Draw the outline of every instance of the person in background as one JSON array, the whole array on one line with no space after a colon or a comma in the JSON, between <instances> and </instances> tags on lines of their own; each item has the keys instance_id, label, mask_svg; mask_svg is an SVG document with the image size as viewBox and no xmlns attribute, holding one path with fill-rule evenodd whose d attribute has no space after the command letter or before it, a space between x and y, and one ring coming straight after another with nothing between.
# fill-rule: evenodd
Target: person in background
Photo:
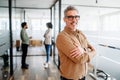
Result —
<instances>
[{"instance_id":1,"label":"person in background","mask_svg":"<svg viewBox=\"0 0 120 80\"><path fill-rule=\"evenodd\" d=\"M60 63L59 69L61 74L61 80L85 80L85 77L87 73L87 68L88 64L92 59L95 56L96 52L95 54L95 49L91 46L86 37L81 31L77 29L77 25L80 18L78 11L75 7L71 6L69 6L65 9L64 14L64 21L66 24L63 31L61 31L58 35L56 40L56 44L58 51L59 55Z\"/></svg>"},{"instance_id":2,"label":"person in background","mask_svg":"<svg viewBox=\"0 0 120 80\"><path fill-rule=\"evenodd\" d=\"M28 37L28 35L26 31L26 30L28 27L27 23L26 22L22 22L21 24L22 30L21 28L20 36L22 43L21 48L22 50L22 54L21 65L22 63L21 68L24 69L28 69L28 65L29 66L26 62L27 53L28 51L29 39L33 38L32 37Z\"/></svg>"},{"instance_id":3,"label":"person in background","mask_svg":"<svg viewBox=\"0 0 120 80\"><path fill-rule=\"evenodd\" d=\"M44 36L45 39L44 42L46 53L46 62L44 63L44 67L47 68L49 67L49 63L50 53L52 42L52 23L48 22L50 23L46 23L46 25L48 29L45 31Z\"/></svg>"}]
</instances>

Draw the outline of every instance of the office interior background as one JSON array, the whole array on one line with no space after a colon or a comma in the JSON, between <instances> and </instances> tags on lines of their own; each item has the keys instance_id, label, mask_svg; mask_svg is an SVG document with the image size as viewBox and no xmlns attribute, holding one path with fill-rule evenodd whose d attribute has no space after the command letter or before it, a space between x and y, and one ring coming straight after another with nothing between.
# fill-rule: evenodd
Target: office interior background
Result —
<instances>
[{"instance_id":1,"label":"office interior background","mask_svg":"<svg viewBox=\"0 0 120 80\"><path fill-rule=\"evenodd\" d=\"M44 40L43 34L47 28L46 25L47 22L52 22L53 26L53 40L55 44L56 37L59 32L64 29L64 25L63 18L64 14L64 9L69 5L75 6L79 11L80 17L78 28L79 29L86 35L89 41L94 47L96 50L97 54L91 63L94 66L95 72L93 73L96 77L98 70L98 69L103 71L107 74L113 79L110 80L120 80L120 29L120 1L118 0L43 0L36 0L32 1L26 0L0 0L0 69L1 67L0 76L0 80L2 76L2 67L5 66L5 61L3 57L6 55L9 57L8 60L8 64L10 68L8 72L10 77L16 71L17 65L17 59L18 58L14 57L18 53L14 53L14 48L16 48L16 41L20 40L20 38L21 22L25 21L27 22L29 27L27 31L30 37L31 35L32 37L31 41L35 41L39 43L40 44L32 44L35 46L41 46L41 45ZM59 61L57 49L54 43L53 50L54 55L53 59L57 67Z\"/></svg>"}]
</instances>

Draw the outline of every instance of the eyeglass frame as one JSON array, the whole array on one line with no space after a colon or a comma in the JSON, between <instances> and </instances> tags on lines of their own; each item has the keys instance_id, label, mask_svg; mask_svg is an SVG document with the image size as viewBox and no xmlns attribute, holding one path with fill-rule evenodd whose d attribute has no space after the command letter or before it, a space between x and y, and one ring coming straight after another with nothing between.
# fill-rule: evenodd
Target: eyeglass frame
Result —
<instances>
[{"instance_id":1,"label":"eyeglass frame","mask_svg":"<svg viewBox=\"0 0 120 80\"><path fill-rule=\"evenodd\" d=\"M67 18L69 20L73 20L74 18L78 20L80 19L80 16L78 15L74 15L76 16L69 15L71 16L65 16L65 18Z\"/></svg>"}]
</instances>

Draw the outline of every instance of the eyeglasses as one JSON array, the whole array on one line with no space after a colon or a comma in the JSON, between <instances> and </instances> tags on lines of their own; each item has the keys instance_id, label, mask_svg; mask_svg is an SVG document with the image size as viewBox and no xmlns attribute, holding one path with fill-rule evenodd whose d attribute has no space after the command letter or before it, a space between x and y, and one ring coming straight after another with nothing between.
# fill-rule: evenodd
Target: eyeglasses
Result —
<instances>
[{"instance_id":1,"label":"eyeglasses","mask_svg":"<svg viewBox=\"0 0 120 80\"><path fill-rule=\"evenodd\" d=\"M67 20L73 20L74 18L78 20L80 19L80 16L78 15L74 15L76 16L64 16L69 19Z\"/></svg>"}]
</instances>

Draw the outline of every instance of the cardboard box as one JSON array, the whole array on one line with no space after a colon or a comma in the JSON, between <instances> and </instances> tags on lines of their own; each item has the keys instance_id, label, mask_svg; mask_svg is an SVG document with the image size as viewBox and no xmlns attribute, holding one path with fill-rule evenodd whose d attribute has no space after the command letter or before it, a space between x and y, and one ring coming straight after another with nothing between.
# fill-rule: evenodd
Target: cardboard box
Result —
<instances>
[{"instance_id":1,"label":"cardboard box","mask_svg":"<svg viewBox=\"0 0 120 80\"><path fill-rule=\"evenodd\" d=\"M16 40L16 47L20 47L20 40Z\"/></svg>"},{"instance_id":2,"label":"cardboard box","mask_svg":"<svg viewBox=\"0 0 120 80\"><path fill-rule=\"evenodd\" d=\"M29 42L31 46L42 46L43 45L43 41L41 40L30 40L30 42Z\"/></svg>"}]
</instances>

